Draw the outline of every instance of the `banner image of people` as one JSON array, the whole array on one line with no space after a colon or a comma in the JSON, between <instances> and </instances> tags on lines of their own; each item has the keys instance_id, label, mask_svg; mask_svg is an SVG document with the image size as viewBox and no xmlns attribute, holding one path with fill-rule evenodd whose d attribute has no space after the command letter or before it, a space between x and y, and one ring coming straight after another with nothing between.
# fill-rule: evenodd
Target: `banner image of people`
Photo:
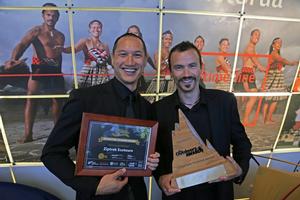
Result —
<instances>
[{"instance_id":1,"label":"banner image of people","mask_svg":"<svg viewBox=\"0 0 300 200\"><path fill-rule=\"evenodd\" d=\"M9 10L0 12L1 18L7 20L1 20L0 24L4 31L0 36L1 47L0 48L0 90L1 94L20 95L36 95L59 94L64 94L72 88L73 82L71 55L63 55L62 48L66 42L69 43L69 35L67 14L63 11L53 10L47 10L46 9L58 7L55 3L45 3L38 6L44 6L45 10L25 10L18 11L14 10ZM29 18L20 24L20 20L23 18Z\"/></svg>"},{"instance_id":2,"label":"banner image of people","mask_svg":"<svg viewBox=\"0 0 300 200\"><path fill-rule=\"evenodd\" d=\"M187 40L194 43L201 53L202 57L202 73L201 75L203 84L207 88L215 88L229 91L230 81L234 60L234 56L239 25L239 19L234 17L220 17L212 16L192 15L170 14L164 14L164 29L165 31L162 37L162 54L161 75L164 75L164 63L169 51L165 46L172 46L178 42ZM175 89L175 87L170 87L166 88L161 88L161 92L174 92L168 88ZM164 44L165 38L170 38L169 43ZM169 77L162 77L162 82ZM165 74L170 74L166 70ZM172 23L176 20L176 24ZM207 24L211 24L211 26L207 26ZM185 31L187 30L193 30L191 31Z\"/></svg>"},{"instance_id":3,"label":"banner image of people","mask_svg":"<svg viewBox=\"0 0 300 200\"><path fill-rule=\"evenodd\" d=\"M138 89L141 93L145 93L149 83L148 83L156 74L156 68L155 68L152 55L157 48L158 44L157 34L159 26L158 25L158 16L154 13L117 12L92 12L76 11L73 16L75 45L77 77L78 85L80 87L86 87L104 83L114 77L114 72L111 60L111 56L114 40L121 35L127 32L135 34L143 38L146 44L148 52L148 61L143 75L139 81ZM65 53L71 53L71 47L66 45L63 51ZM152 23L151 24L147 23L149 19ZM111 21L114 21L113 26L111 25Z\"/></svg>"},{"instance_id":4,"label":"banner image of people","mask_svg":"<svg viewBox=\"0 0 300 200\"><path fill-rule=\"evenodd\" d=\"M296 0L188 0L184 1L160 0L75 0L69 1L65 0L37 1L1 0L0 5L1 28L0 43L0 113L15 162L39 161L40 153L70 91L75 88L82 88L105 83L114 77L114 70L112 64L112 50L115 39L127 31L143 38L147 47L147 65L138 85L138 90L151 102L156 101L156 95L162 98L176 90L169 68L168 56L171 48L179 42L188 40L194 43L201 53L202 57L201 83L203 87L228 91L236 93L241 120L245 127L253 145L253 151L271 150L278 135L290 92L294 92L277 147L282 148L299 147L298 120L300 81L296 74L299 67L300 52L299 37L300 28L299 17L300 1ZM6 153L0 153L0 162L5 162ZM2 152L3 141L0 137L0 152ZM255 96L249 92L261 92L261 95ZM245 11L241 11L245 2ZM235 61L235 52L239 53ZM229 84L233 80L233 87Z\"/></svg>"},{"instance_id":5,"label":"banner image of people","mask_svg":"<svg viewBox=\"0 0 300 200\"><path fill-rule=\"evenodd\" d=\"M252 151L258 151L271 150L279 132L280 126L283 119L283 115L286 107L288 96L237 96L238 108L241 120L245 127L247 134L251 141L252 145ZM253 99L257 102L251 107L249 106L248 102ZM278 99L282 99L279 102Z\"/></svg>"},{"instance_id":6,"label":"banner image of people","mask_svg":"<svg viewBox=\"0 0 300 200\"><path fill-rule=\"evenodd\" d=\"M292 95L291 101L289 107L287 115L285 119L284 124L282 130L280 134L280 137L278 142L276 148L295 148L300 147L300 95L298 94L294 94L296 95Z\"/></svg>"},{"instance_id":7,"label":"banner image of people","mask_svg":"<svg viewBox=\"0 0 300 200\"><path fill-rule=\"evenodd\" d=\"M42 149L53 127L55 122L58 118L59 114L61 110L61 107L57 108L58 110L52 107L52 99L44 98L37 99L31 99L36 105L33 110L29 111L26 107L27 99L2 99L0 102L1 104L0 111L9 145L15 162L27 162L31 161L39 162L39 158L41 154ZM65 99L61 98L56 100L60 100L62 105Z\"/></svg>"},{"instance_id":8,"label":"banner image of people","mask_svg":"<svg viewBox=\"0 0 300 200\"><path fill-rule=\"evenodd\" d=\"M239 57L234 82L235 82L234 89L235 92L286 92L291 91L291 86L294 80L300 56L299 51L299 46L298 44L300 41L296 33L294 35L292 30L300 30L299 23L285 22L265 20L259 20L245 19L243 26L241 40L239 51ZM279 32L275 30L286 29L286 32Z\"/></svg>"},{"instance_id":9,"label":"banner image of people","mask_svg":"<svg viewBox=\"0 0 300 200\"><path fill-rule=\"evenodd\" d=\"M174 81L171 76L169 68L169 62L168 58L171 46L172 46L173 38L173 33L171 30L167 30L162 33L161 40L161 50L157 49L154 54L154 63L153 68L158 71L158 68L160 72L159 87L159 91L162 92L171 92L175 91L175 85ZM157 84L158 78L154 77L151 81L150 85L147 89L147 93L156 93L157 91ZM154 101L154 97L148 97L149 101L152 102ZM159 50L161 54L161 55L160 59L159 57Z\"/></svg>"}]
</instances>

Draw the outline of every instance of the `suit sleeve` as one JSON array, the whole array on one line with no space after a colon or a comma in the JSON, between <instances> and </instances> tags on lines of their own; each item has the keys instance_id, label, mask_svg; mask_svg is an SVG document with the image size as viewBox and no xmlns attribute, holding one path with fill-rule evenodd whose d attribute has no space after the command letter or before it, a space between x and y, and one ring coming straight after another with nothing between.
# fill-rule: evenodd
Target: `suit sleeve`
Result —
<instances>
[{"instance_id":1,"label":"suit sleeve","mask_svg":"<svg viewBox=\"0 0 300 200\"><path fill-rule=\"evenodd\" d=\"M249 167L249 161L251 157L251 148L252 146L250 141L240 120L240 119L237 107L237 103L235 98L233 94L231 97L231 113L232 133L231 137L232 151L234 160L238 163L242 170L243 171L241 176L236 178L233 182L240 184L244 179L248 171Z\"/></svg>"},{"instance_id":2,"label":"suit sleeve","mask_svg":"<svg viewBox=\"0 0 300 200\"><path fill-rule=\"evenodd\" d=\"M43 149L41 159L44 164L48 169L50 171L62 181L62 182L71 187L78 193L83 194L88 198L94 195L100 179L99 177L77 176L74 175L75 169L75 164L71 159L69 155L69 150L73 147L77 148L79 137L81 122L83 108L83 104L78 96L77 91L73 91L68 102L64 106L61 114L59 119L55 125Z\"/></svg>"},{"instance_id":3,"label":"suit sleeve","mask_svg":"<svg viewBox=\"0 0 300 200\"><path fill-rule=\"evenodd\" d=\"M154 104L155 111L154 114L155 119L159 122L158 132L157 133L157 138L156 149L160 154L160 159L159 164L157 168L153 173L153 174L158 184L159 177L166 174L172 173L172 162L173 158L172 139L171 135L169 132L167 120L162 120L168 118L163 114L165 113L161 106L157 105L159 104Z\"/></svg>"}]
</instances>

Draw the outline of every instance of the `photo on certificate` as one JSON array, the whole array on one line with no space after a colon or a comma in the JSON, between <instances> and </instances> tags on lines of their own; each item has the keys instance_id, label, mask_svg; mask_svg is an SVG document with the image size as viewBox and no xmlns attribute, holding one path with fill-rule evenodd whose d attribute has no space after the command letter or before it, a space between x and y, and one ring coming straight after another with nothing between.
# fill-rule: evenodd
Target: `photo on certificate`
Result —
<instances>
[{"instance_id":1,"label":"photo on certificate","mask_svg":"<svg viewBox=\"0 0 300 200\"><path fill-rule=\"evenodd\" d=\"M157 49L158 43L157 34L159 26L158 24L159 20L157 13L127 12L123 12L79 11L75 11L73 15L74 45L76 63L77 79L79 88L92 86L105 83L114 77L114 70L112 64L112 53L114 42L118 37L126 33L132 33L142 38L146 44L147 52L147 62L143 76L139 79L137 88L140 93L149 93L147 90L149 83L156 74L156 67L154 64L153 58L154 50ZM71 48L70 44L66 44L65 53L71 53ZM111 23L112 20L115 23ZM156 90L156 85L154 89Z\"/></svg>"},{"instance_id":2,"label":"photo on certificate","mask_svg":"<svg viewBox=\"0 0 300 200\"><path fill-rule=\"evenodd\" d=\"M66 94L73 86L73 71L71 55L63 54L62 47L69 42L70 37L68 16L64 10L31 10L28 8L23 10L16 10L12 9L0 12L0 17L6 20L1 20L0 25L3 30L0 36L0 41L1 45L0 50L0 94L7 95L31 95ZM50 23L46 20L46 14L53 14L54 18ZM50 7L55 8L55 4L46 4ZM53 27L53 31L48 30L47 26ZM20 19L28 18L21 23ZM42 7L43 3L38 6Z\"/></svg>"},{"instance_id":3,"label":"photo on certificate","mask_svg":"<svg viewBox=\"0 0 300 200\"><path fill-rule=\"evenodd\" d=\"M276 21L257 19L248 19L246 18L243 23L240 46L239 44L239 54L234 81L234 92L286 92L291 91L291 87L295 77L300 56L299 51L300 49L298 44L300 41L296 32L300 31L299 23L284 21Z\"/></svg>"},{"instance_id":4,"label":"photo on certificate","mask_svg":"<svg viewBox=\"0 0 300 200\"><path fill-rule=\"evenodd\" d=\"M252 151L258 151L271 150L277 137L279 133L280 126L282 122L287 103L288 96L236 96L238 104L238 108L240 116L241 121L245 127L247 135L252 143Z\"/></svg>"},{"instance_id":5,"label":"photo on certificate","mask_svg":"<svg viewBox=\"0 0 300 200\"><path fill-rule=\"evenodd\" d=\"M292 95L288 110L284 123L276 148L295 148L300 147L300 94L296 94Z\"/></svg>"},{"instance_id":6,"label":"photo on certificate","mask_svg":"<svg viewBox=\"0 0 300 200\"><path fill-rule=\"evenodd\" d=\"M139 176L143 175L150 176L151 172L147 167L147 159L154 151L156 138L156 134L158 123L154 121L131 119L121 117L84 113L82 123L77 159L76 171L77 175L103 175L109 172L115 171L116 169L125 168L128 170L126 175L133 176Z\"/></svg>"},{"instance_id":7,"label":"photo on certificate","mask_svg":"<svg viewBox=\"0 0 300 200\"><path fill-rule=\"evenodd\" d=\"M30 98L26 99L0 99L0 113L2 117L3 124L8 142L13 158L15 162L40 162L40 158L43 147L46 142L49 135L54 126L55 121L59 116L61 109L62 104L66 101L64 98L53 99L41 98ZM60 107L52 106L53 101L57 101Z\"/></svg>"}]
</instances>

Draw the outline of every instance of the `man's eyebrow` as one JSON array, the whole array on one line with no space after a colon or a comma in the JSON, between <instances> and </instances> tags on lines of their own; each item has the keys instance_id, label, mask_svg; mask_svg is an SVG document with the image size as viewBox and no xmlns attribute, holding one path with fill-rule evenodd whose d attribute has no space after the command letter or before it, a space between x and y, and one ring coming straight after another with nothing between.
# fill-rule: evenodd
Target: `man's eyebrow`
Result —
<instances>
[{"instance_id":1,"label":"man's eyebrow","mask_svg":"<svg viewBox=\"0 0 300 200\"><path fill-rule=\"evenodd\" d=\"M145 51L141 50L139 50L129 51L124 49L115 50L118 52L123 52L121 51L125 52L129 52L138 53L138 52L142 53Z\"/></svg>"},{"instance_id":2,"label":"man's eyebrow","mask_svg":"<svg viewBox=\"0 0 300 200\"><path fill-rule=\"evenodd\" d=\"M175 64L172 66L183 66L183 64Z\"/></svg>"},{"instance_id":3,"label":"man's eyebrow","mask_svg":"<svg viewBox=\"0 0 300 200\"><path fill-rule=\"evenodd\" d=\"M143 51L141 50L138 50L133 52L137 53L143 53Z\"/></svg>"}]
</instances>

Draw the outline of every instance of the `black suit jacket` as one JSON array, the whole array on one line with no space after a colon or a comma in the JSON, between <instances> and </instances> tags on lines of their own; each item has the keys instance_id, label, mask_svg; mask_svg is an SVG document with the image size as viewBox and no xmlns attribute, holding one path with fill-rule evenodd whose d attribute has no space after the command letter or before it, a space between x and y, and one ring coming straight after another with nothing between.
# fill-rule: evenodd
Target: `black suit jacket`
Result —
<instances>
[{"instance_id":1,"label":"black suit jacket","mask_svg":"<svg viewBox=\"0 0 300 200\"><path fill-rule=\"evenodd\" d=\"M223 156L230 155L231 144L232 148L233 157L243 170L243 173L236 181L240 183L244 178L249 168L249 160L251 156L251 144L240 121L236 100L233 94L219 90L205 89L200 87L200 95L204 96L206 103L207 101L208 114L210 125L211 135L212 141L210 141L219 154ZM156 117L159 123L157 146L157 151L161 154L159 166L156 171L155 175L157 180L162 174L168 174L172 172L172 163L173 157L171 132L173 131L175 122L178 122L178 108L179 100L177 92L155 103ZM219 198L215 199L231 199L233 196L232 185L230 181L226 183L215 184L219 187L214 191L220 193ZM202 188L209 187L208 184L202 184L202 185L191 187L183 190L184 192L192 194L197 194L196 190L208 190ZM195 199L200 198L198 195L202 195L203 191L197 195L187 195ZM177 198L169 198L173 200Z\"/></svg>"},{"instance_id":2,"label":"black suit jacket","mask_svg":"<svg viewBox=\"0 0 300 200\"><path fill-rule=\"evenodd\" d=\"M111 200L124 199L128 199L128 184L117 194L101 196L94 196L95 192L101 177L85 176L74 176L75 166L69 155L69 149L73 147L77 150L82 116L82 112L119 116L124 116L124 106L122 106L122 101L119 95L114 88L113 83L117 79L113 79L107 83L87 88L82 88L77 90L73 90L68 101L65 105L59 119L51 133L44 147L41 159L47 168L63 182L74 189L77 193L76 197L83 200L94 199L99 199L103 200L107 199ZM147 192L143 177L129 177L129 184L130 184L136 199L147 199ZM138 114L136 118L144 119L148 119L152 118L150 104L138 94L135 107L138 109Z\"/></svg>"}]
</instances>

